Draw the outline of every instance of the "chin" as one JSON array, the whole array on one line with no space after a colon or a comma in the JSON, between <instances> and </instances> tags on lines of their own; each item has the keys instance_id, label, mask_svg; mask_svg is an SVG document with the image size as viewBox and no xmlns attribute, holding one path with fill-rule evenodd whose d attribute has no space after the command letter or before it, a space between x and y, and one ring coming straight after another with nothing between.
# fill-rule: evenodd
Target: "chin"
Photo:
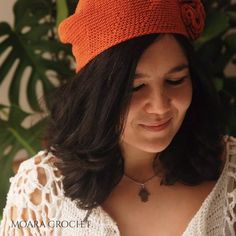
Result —
<instances>
[{"instance_id":1,"label":"chin","mask_svg":"<svg viewBox=\"0 0 236 236\"><path fill-rule=\"evenodd\" d=\"M148 142L140 143L138 146L137 144L137 148L141 149L146 152L152 153L156 153L161 152L167 148L171 142L172 140L172 138L168 137L163 137L163 138L156 140L151 141L149 140Z\"/></svg>"}]
</instances>

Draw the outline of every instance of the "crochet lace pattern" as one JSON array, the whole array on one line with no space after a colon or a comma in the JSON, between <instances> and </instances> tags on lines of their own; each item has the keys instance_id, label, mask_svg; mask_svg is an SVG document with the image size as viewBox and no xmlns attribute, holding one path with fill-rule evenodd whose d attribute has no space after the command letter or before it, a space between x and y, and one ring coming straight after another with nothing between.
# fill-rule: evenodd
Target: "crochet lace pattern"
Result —
<instances>
[{"instance_id":1,"label":"crochet lace pattern","mask_svg":"<svg viewBox=\"0 0 236 236\"><path fill-rule=\"evenodd\" d=\"M14 177L10 178L11 185L7 197L7 202L3 212L3 217L0 227L0 236L30 235L41 236L45 235L68 236L120 236L118 225L103 208L99 206L91 210L89 217L86 219L88 211L77 208L75 201L72 201L64 195L62 181L63 177L57 173L59 173L56 167L49 161L54 155L45 151L41 151L33 157L25 161L21 164L17 173ZM236 214L234 210L236 203L236 137L225 135L224 139L226 146L226 160L224 168L214 187L202 204L198 211L191 220L182 236L231 236L235 235L234 226L236 222ZM38 180L39 174L45 178ZM33 197L37 193L37 198Z\"/></svg>"}]
</instances>

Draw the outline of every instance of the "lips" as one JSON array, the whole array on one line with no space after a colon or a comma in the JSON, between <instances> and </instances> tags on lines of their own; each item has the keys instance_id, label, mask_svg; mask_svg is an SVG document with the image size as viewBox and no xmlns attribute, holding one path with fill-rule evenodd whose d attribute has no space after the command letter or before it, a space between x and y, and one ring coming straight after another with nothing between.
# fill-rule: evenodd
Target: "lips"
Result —
<instances>
[{"instance_id":1,"label":"lips","mask_svg":"<svg viewBox=\"0 0 236 236\"><path fill-rule=\"evenodd\" d=\"M169 122L172 118L168 118L170 119L166 119L165 121L160 121L162 122L155 123L141 124L142 125L148 127L159 127L163 125L164 125Z\"/></svg>"},{"instance_id":2,"label":"lips","mask_svg":"<svg viewBox=\"0 0 236 236\"><path fill-rule=\"evenodd\" d=\"M140 124L140 126L144 128L146 130L153 132L159 132L164 130L170 125L172 118L168 120L169 121L159 123L157 124L159 125L155 125L158 123L153 123L150 125L150 123L147 125ZM155 124L154 126L152 125Z\"/></svg>"}]
</instances>

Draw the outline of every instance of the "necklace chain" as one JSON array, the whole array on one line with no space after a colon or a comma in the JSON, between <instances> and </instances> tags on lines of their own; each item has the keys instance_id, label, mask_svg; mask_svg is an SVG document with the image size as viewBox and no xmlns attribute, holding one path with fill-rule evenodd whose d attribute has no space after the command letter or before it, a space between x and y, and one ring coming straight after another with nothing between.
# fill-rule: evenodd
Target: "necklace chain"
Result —
<instances>
[{"instance_id":1,"label":"necklace chain","mask_svg":"<svg viewBox=\"0 0 236 236\"><path fill-rule=\"evenodd\" d=\"M124 173L124 175L134 182L139 185L143 185L156 176L156 174L155 174L149 178L144 182L142 183L137 181L131 177Z\"/></svg>"},{"instance_id":2,"label":"necklace chain","mask_svg":"<svg viewBox=\"0 0 236 236\"><path fill-rule=\"evenodd\" d=\"M124 172L124 176L125 176L129 179L133 181L135 183L141 186L141 188L138 195L139 195L140 198L142 202L146 202L148 201L148 197L150 194L150 193L145 186L145 185L148 181L152 179L156 176L158 175L156 174L154 174L154 175L150 177L144 182L143 183L139 182L133 178L129 176L125 173ZM158 159L160 155L159 153L158 157Z\"/></svg>"}]
</instances>

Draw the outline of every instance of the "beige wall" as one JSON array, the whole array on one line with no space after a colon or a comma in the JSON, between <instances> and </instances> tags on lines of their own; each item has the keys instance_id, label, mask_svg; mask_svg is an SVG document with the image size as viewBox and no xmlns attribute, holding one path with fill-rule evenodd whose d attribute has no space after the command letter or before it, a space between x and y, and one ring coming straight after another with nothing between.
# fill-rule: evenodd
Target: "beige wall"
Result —
<instances>
[{"instance_id":1,"label":"beige wall","mask_svg":"<svg viewBox=\"0 0 236 236\"><path fill-rule=\"evenodd\" d=\"M13 18L12 7L14 4L16 0L0 0L0 22L5 21L6 21L11 25L13 25ZM10 79L6 79L3 84L0 85L0 104L9 104L9 102L7 96L7 90L10 80L11 77L9 73L8 78ZM5 55L4 55L0 57L0 64L5 56ZM1 36L0 38L0 43L1 41Z\"/></svg>"},{"instance_id":2,"label":"beige wall","mask_svg":"<svg viewBox=\"0 0 236 236\"><path fill-rule=\"evenodd\" d=\"M12 7L16 1L17 0L0 0L0 21L6 21L10 23L11 25L13 24L13 20Z\"/></svg>"}]
</instances>

